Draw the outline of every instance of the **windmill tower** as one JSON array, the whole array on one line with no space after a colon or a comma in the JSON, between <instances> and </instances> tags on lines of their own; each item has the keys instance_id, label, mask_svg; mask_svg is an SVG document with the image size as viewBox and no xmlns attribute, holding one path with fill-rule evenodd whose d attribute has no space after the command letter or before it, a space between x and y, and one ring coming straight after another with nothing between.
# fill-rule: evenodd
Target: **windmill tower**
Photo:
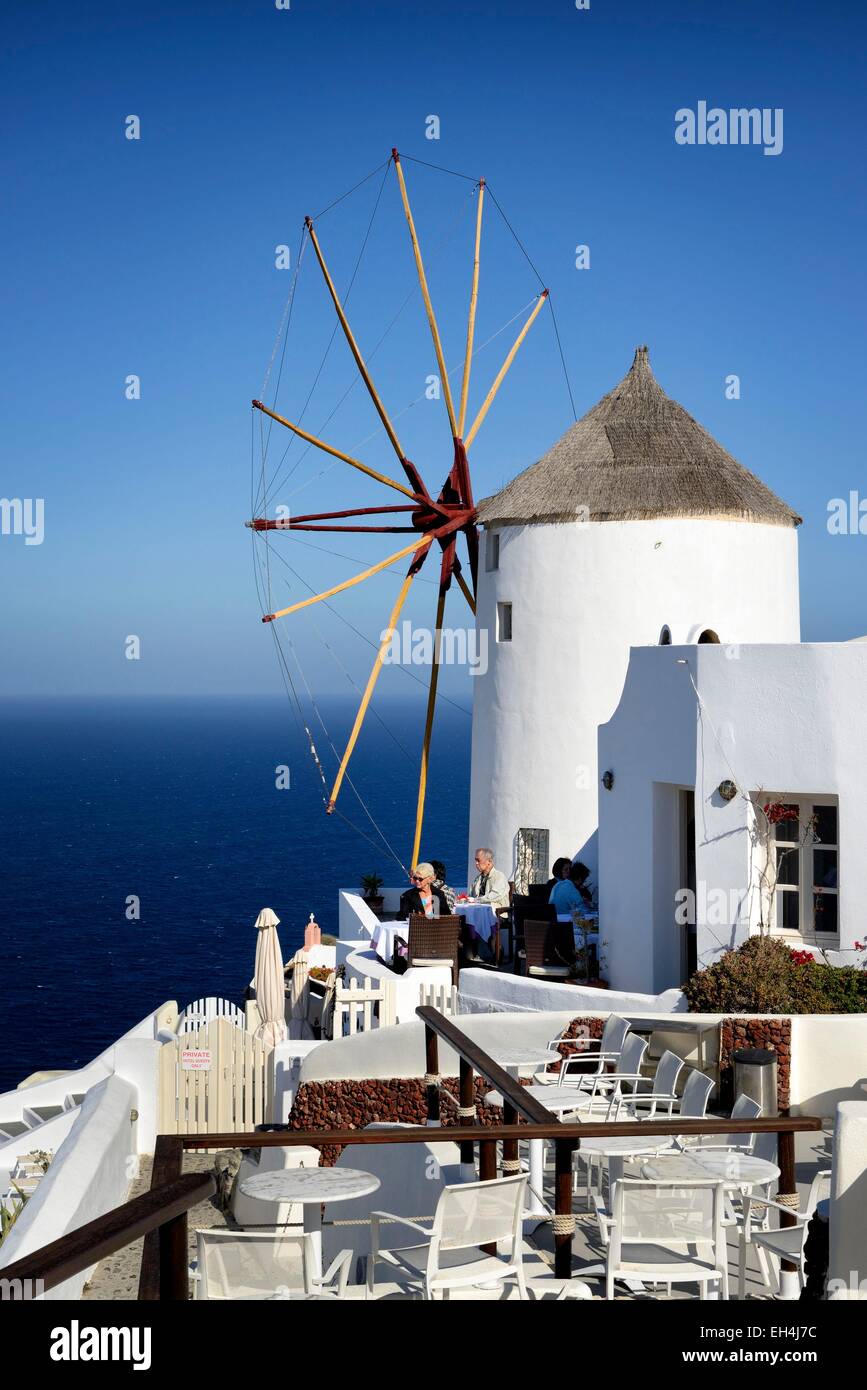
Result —
<instances>
[{"instance_id":1,"label":"windmill tower","mask_svg":"<svg viewBox=\"0 0 867 1390\"><path fill-rule=\"evenodd\" d=\"M712 641L736 643L800 641L796 514L728 453L659 386L651 370L646 347L639 347L626 377L561 438L546 455L477 508L486 532L479 568L476 624L489 635L487 672L475 680L469 847L491 846L499 868L522 873L535 853L537 875L555 856L579 854L595 874L598 788L597 732L619 703L631 645Z\"/></svg>"}]
</instances>

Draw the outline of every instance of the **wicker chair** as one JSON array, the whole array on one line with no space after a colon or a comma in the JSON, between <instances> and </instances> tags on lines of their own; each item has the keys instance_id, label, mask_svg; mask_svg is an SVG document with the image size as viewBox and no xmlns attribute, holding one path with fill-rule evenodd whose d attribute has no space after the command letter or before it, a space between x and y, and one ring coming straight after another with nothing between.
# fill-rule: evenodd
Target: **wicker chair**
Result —
<instances>
[{"instance_id":1,"label":"wicker chair","mask_svg":"<svg viewBox=\"0 0 867 1390\"><path fill-rule=\"evenodd\" d=\"M537 921L547 921L553 926L556 922L556 911L552 905L540 902L539 898L515 893L512 900L512 941L513 969L520 973L525 955L524 928L526 920Z\"/></svg>"},{"instance_id":2,"label":"wicker chair","mask_svg":"<svg viewBox=\"0 0 867 1390\"><path fill-rule=\"evenodd\" d=\"M447 962L451 964L453 985L457 983L459 972L459 945L463 920L459 915L446 915L431 919L422 914L411 914L409 919L408 949L407 954L408 966L419 965L434 965Z\"/></svg>"},{"instance_id":3,"label":"wicker chair","mask_svg":"<svg viewBox=\"0 0 867 1390\"><path fill-rule=\"evenodd\" d=\"M571 963L574 957L574 944L571 924L526 920L524 924L524 933L526 957L526 975L554 979L566 979L571 972Z\"/></svg>"}]
</instances>

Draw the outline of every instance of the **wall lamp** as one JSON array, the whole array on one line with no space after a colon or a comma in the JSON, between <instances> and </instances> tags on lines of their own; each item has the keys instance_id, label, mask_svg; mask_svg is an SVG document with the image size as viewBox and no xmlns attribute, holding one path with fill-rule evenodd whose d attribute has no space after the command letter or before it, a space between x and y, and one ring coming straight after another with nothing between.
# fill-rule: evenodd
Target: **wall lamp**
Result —
<instances>
[{"instance_id":1,"label":"wall lamp","mask_svg":"<svg viewBox=\"0 0 867 1390\"><path fill-rule=\"evenodd\" d=\"M601 781L605 789L609 791L613 788L614 782L614 773L610 769L604 772Z\"/></svg>"}]
</instances>

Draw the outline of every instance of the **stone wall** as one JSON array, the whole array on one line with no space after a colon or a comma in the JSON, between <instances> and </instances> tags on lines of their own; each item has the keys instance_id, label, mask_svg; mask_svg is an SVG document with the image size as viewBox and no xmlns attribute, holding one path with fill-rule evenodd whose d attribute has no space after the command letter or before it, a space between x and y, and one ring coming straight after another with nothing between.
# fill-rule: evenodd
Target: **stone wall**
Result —
<instances>
[{"instance_id":1,"label":"stone wall","mask_svg":"<svg viewBox=\"0 0 867 1390\"><path fill-rule=\"evenodd\" d=\"M732 1060L732 1053L743 1048L764 1048L777 1053L777 1085L778 1107L781 1112L788 1111L790 1096L792 1022L788 1018L728 1017L721 1023L720 1052L720 1104L723 1110L730 1110L734 1100L734 1068Z\"/></svg>"},{"instance_id":2,"label":"stone wall","mask_svg":"<svg viewBox=\"0 0 867 1390\"><path fill-rule=\"evenodd\" d=\"M289 1119L289 1129L311 1131L336 1128L362 1129L371 1123L404 1123L424 1125L427 1119L427 1095L423 1077L313 1081L301 1083ZM741 1048L764 1047L778 1053L778 1103L781 1110L788 1108L791 1064L791 1023L787 1018L726 1018L721 1025L720 1054L720 1106L725 1112L731 1109L733 1094L732 1052ZM586 1069L595 1070L595 1055L605 1022L603 1018L575 1017L564 1032L564 1039L575 1039L574 1047L565 1042L558 1048L562 1055L587 1053ZM477 1122L482 1126L502 1123L502 1108L482 1105L482 1098L490 1085L478 1076L475 1080ZM441 1096L441 1117L444 1127L457 1124L457 1106ZM331 1145L323 1149L321 1162L326 1166L335 1164L340 1150ZM457 1077L443 1078L443 1086L457 1099L458 1085ZM556 1071L559 1063L552 1063L547 1070Z\"/></svg>"},{"instance_id":3,"label":"stone wall","mask_svg":"<svg viewBox=\"0 0 867 1390\"><path fill-rule=\"evenodd\" d=\"M302 1083L295 1098L288 1127L294 1130L316 1130L340 1128L362 1129L369 1124L396 1122L423 1125L427 1123L427 1096L424 1078L391 1078L368 1080L337 1080ZM474 1081L476 1096L476 1122L482 1126L502 1122L501 1108L483 1106L481 1098L490 1087L483 1079L476 1077ZM455 1105L441 1094L441 1121L444 1127L457 1124L458 1078L443 1077L443 1085L455 1098ZM322 1166L332 1166L339 1156L340 1148L327 1145L322 1151Z\"/></svg>"}]
</instances>

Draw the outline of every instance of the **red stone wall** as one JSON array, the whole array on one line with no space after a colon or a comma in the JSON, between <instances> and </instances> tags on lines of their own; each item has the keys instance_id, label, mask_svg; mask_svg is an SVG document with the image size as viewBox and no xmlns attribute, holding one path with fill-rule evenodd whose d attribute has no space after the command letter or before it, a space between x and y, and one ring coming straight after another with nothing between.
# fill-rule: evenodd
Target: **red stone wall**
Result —
<instances>
[{"instance_id":1,"label":"red stone wall","mask_svg":"<svg viewBox=\"0 0 867 1390\"><path fill-rule=\"evenodd\" d=\"M734 1072L732 1053L743 1048L765 1048L777 1053L778 1108L782 1112L789 1108L791 1063L791 1021L787 1018L748 1018L728 1017L721 1024L720 1053L720 1101L722 1108L730 1110L734 1094Z\"/></svg>"},{"instance_id":2,"label":"red stone wall","mask_svg":"<svg viewBox=\"0 0 867 1390\"><path fill-rule=\"evenodd\" d=\"M311 1131L335 1128L361 1129L370 1123L397 1122L424 1125L428 1116L425 1081L421 1077L342 1080L301 1083L289 1119L290 1129ZM788 1108L791 1061L791 1022L787 1019L741 1018L733 1017L723 1020L720 1044L720 1102L723 1110L730 1110L733 1096L732 1051L747 1047L766 1047L778 1053L778 1103L781 1111ZM587 1069L595 1069L594 1057L604 1026L604 1018L575 1017L564 1035L576 1040L574 1047L562 1044L558 1050L563 1054L587 1052ZM502 1108L482 1105L481 1099L490 1086L483 1079L475 1077L477 1123L484 1125L499 1124L502 1119ZM457 1123L456 1105L441 1097L441 1123L447 1127ZM334 1165L340 1150L333 1146L322 1150L322 1165ZM443 1078L443 1085L457 1098L458 1082L455 1078ZM556 1070L559 1064L553 1062L548 1070Z\"/></svg>"},{"instance_id":3,"label":"red stone wall","mask_svg":"<svg viewBox=\"0 0 867 1390\"><path fill-rule=\"evenodd\" d=\"M367 1080L336 1080L301 1083L289 1119L289 1127L294 1130L309 1130L341 1128L362 1129L371 1123L396 1122L423 1125L427 1122L427 1097L424 1078L386 1078ZM502 1109L483 1106L480 1099L490 1087L483 1079L476 1077L474 1082L476 1094L476 1122L483 1126L502 1122ZM441 1096L441 1121L444 1127L457 1124L457 1107ZM332 1166L341 1152L335 1145L322 1149L322 1165ZM458 1078L443 1078L443 1085L457 1100Z\"/></svg>"}]
</instances>

